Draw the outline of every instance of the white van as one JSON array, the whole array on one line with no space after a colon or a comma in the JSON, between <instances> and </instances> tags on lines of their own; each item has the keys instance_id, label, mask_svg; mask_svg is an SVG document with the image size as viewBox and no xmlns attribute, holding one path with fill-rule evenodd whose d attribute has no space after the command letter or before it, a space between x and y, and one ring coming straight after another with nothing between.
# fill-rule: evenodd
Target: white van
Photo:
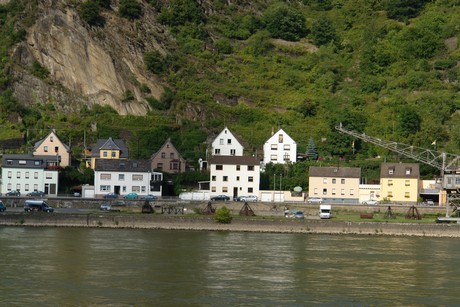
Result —
<instances>
[{"instance_id":1,"label":"white van","mask_svg":"<svg viewBox=\"0 0 460 307\"><path fill-rule=\"evenodd\" d=\"M332 216L332 210L331 205L320 205L319 213L319 217L322 219L330 219Z\"/></svg>"},{"instance_id":2,"label":"white van","mask_svg":"<svg viewBox=\"0 0 460 307\"><path fill-rule=\"evenodd\" d=\"M24 206L24 211L27 212L37 211L41 211L49 213L54 212L54 208L53 208L44 200L26 200Z\"/></svg>"}]
</instances>

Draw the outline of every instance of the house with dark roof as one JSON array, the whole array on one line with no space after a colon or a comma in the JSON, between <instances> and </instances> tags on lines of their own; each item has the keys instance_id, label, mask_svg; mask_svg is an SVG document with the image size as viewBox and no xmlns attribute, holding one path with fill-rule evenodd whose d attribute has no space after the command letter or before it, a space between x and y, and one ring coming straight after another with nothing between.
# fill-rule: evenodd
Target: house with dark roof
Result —
<instances>
[{"instance_id":1,"label":"house with dark roof","mask_svg":"<svg viewBox=\"0 0 460 307\"><path fill-rule=\"evenodd\" d=\"M162 183L163 177L162 173L154 172L151 169L150 161L146 160L105 159L98 159L95 161L94 176L94 188L96 197L105 195L109 193L115 193L119 195L125 195L131 193L136 193L141 196L151 194L157 196L162 196Z\"/></svg>"},{"instance_id":2,"label":"house with dark roof","mask_svg":"<svg viewBox=\"0 0 460 307\"><path fill-rule=\"evenodd\" d=\"M210 178L210 197L221 195L227 195L232 199L238 196L246 196L253 195L260 197L259 193L260 177L260 163L256 158L248 156L214 156L209 160Z\"/></svg>"},{"instance_id":3,"label":"house with dark roof","mask_svg":"<svg viewBox=\"0 0 460 307\"><path fill-rule=\"evenodd\" d=\"M180 173L185 172L186 168L186 160L181 156L179 152L171 142L169 137L159 150L151 156L151 168L157 170L155 171L170 173Z\"/></svg>"},{"instance_id":4,"label":"house with dark roof","mask_svg":"<svg viewBox=\"0 0 460 307\"><path fill-rule=\"evenodd\" d=\"M321 197L327 202L350 203L359 203L359 186L361 174L361 169L352 167L309 167L309 197Z\"/></svg>"},{"instance_id":5,"label":"house with dark roof","mask_svg":"<svg viewBox=\"0 0 460 307\"><path fill-rule=\"evenodd\" d=\"M47 156L54 157L54 161L58 161L57 167L66 167L71 165L71 151L69 146L60 140L58 136L53 129L46 137L36 142L34 146L33 155L38 156Z\"/></svg>"},{"instance_id":6,"label":"house with dark roof","mask_svg":"<svg viewBox=\"0 0 460 307\"><path fill-rule=\"evenodd\" d=\"M412 204L416 204L419 196L420 186L420 176L419 165L416 163L382 163L380 173L381 197L383 199L401 203Z\"/></svg>"},{"instance_id":7,"label":"house with dark roof","mask_svg":"<svg viewBox=\"0 0 460 307\"><path fill-rule=\"evenodd\" d=\"M125 160L129 159L129 152L127 147L123 140L119 139L112 139L111 137L107 139L99 139L96 144L92 146L91 153L90 165L87 166L95 169L95 164L96 160L102 159L115 160Z\"/></svg>"}]
</instances>

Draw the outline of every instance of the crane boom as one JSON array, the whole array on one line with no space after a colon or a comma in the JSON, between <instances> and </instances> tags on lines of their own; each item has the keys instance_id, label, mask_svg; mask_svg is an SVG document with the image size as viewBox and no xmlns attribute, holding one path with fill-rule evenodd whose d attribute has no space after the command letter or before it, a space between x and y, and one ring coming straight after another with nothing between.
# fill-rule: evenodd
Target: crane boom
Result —
<instances>
[{"instance_id":1,"label":"crane boom","mask_svg":"<svg viewBox=\"0 0 460 307\"><path fill-rule=\"evenodd\" d=\"M398 153L407 157L431 166L445 172L451 172L460 171L459 160L460 162L460 156L437 151L404 144L392 141L385 141L381 139L361 133L346 129L340 124L334 128L339 131L362 140Z\"/></svg>"}]
</instances>

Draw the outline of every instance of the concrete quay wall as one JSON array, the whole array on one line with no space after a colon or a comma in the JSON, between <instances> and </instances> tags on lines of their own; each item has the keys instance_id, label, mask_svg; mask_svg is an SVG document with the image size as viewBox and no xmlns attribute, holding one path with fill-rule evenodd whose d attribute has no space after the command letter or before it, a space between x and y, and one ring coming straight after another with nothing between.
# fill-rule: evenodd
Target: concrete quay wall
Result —
<instances>
[{"instance_id":1,"label":"concrete quay wall","mask_svg":"<svg viewBox=\"0 0 460 307\"><path fill-rule=\"evenodd\" d=\"M48 213L0 213L0 226L43 227L77 227L110 228L155 229L178 230L217 231L258 232L287 233L323 234L346 235L380 235L403 236L452 237L460 237L460 224L427 224L405 223L350 222L327 220L302 220L279 218L234 218L230 224L219 224L210 216L201 217L182 215L168 216L164 215L101 213L78 214Z\"/></svg>"}]
</instances>

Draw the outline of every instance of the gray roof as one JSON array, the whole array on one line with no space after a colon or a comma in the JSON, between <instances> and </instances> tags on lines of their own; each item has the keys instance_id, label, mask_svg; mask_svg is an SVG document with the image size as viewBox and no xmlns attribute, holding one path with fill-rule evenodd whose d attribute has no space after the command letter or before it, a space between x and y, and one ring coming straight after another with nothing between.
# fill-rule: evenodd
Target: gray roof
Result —
<instances>
[{"instance_id":1,"label":"gray roof","mask_svg":"<svg viewBox=\"0 0 460 307\"><path fill-rule=\"evenodd\" d=\"M310 167L309 170L309 176L312 177L319 177L340 178L360 178L361 176L361 168L347 167Z\"/></svg>"},{"instance_id":2,"label":"gray roof","mask_svg":"<svg viewBox=\"0 0 460 307\"><path fill-rule=\"evenodd\" d=\"M150 172L151 168L150 161L146 160L131 160L109 159L97 159L95 165L95 171L102 171L125 172Z\"/></svg>"},{"instance_id":3,"label":"gray roof","mask_svg":"<svg viewBox=\"0 0 460 307\"><path fill-rule=\"evenodd\" d=\"M60 156L39 155L25 154L4 154L2 160L2 167L7 168L29 168L42 169L47 166L47 161L55 162L57 158L60 162ZM7 163L7 161L11 161L11 163ZM20 163L19 161L24 161ZM38 161L38 163L34 162Z\"/></svg>"},{"instance_id":4,"label":"gray roof","mask_svg":"<svg viewBox=\"0 0 460 307\"><path fill-rule=\"evenodd\" d=\"M419 168L419 164L415 163L382 163L381 166L380 178L419 178L420 176ZM410 169L410 174L406 174L406 169ZM393 170L393 174L390 174L389 170L392 168Z\"/></svg>"},{"instance_id":5,"label":"gray roof","mask_svg":"<svg viewBox=\"0 0 460 307\"><path fill-rule=\"evenodd\" d=\"M222 155L224 156L212 156L209 161L210 164L218 164L237 165L260 165L260 161L258 161L255 157L249 156L228 156Z\"/></svg>"},{"instance_id":6,"label":"gray roof","mask_svg":"<svg viewBox=\"0 0 460 307\"><path fill-rule=\"evenodd\" d=\"M91 151L92 153L92 157L96 157L94 158L100 157L100 150L119 150L120 152L120 158L125 158L125 159L129 158L129 155L128 148L122 139L112 139L111 137L108 139L99 139L96 144L92 147Z\"/></svg>"}]
</instances>

